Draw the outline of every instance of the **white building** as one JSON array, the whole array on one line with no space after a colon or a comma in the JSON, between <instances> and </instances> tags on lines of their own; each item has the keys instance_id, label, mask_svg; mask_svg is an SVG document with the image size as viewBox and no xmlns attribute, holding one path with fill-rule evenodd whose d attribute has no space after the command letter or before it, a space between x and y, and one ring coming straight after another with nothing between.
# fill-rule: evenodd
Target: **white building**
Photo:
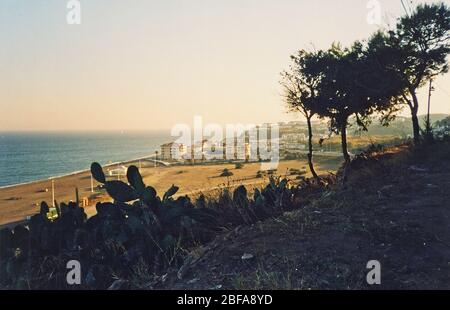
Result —
<instances>
[{"instance_id":1,"label":"white building","mask_svg":"<svg viewBox=\"0 0 450 310\"><path fill-rule=\"evenodd\" d=\"M161 145L161 159L164 160L181 160L183 157L187 152L187 147L183 144L172 142Z\"/></svg>"}]
</instances>

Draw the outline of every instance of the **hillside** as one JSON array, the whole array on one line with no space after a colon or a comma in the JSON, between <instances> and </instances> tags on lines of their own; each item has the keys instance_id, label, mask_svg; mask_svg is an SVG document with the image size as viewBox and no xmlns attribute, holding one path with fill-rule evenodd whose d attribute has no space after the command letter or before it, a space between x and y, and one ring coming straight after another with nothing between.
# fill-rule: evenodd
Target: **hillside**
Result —
<instances>
[{"instance_id":1,"label":"hillside","mask_svg":"<svg viewBox=\"0 0 450 310\"><path fill-rule=\"evenodd\" d=\"M107 181L102 166L93 162L91 169L94 178L105 186L114 202L96 203L97 214L89 218L77 201L58 205L56 218L48 218L49 206L43 201L38 212L26 223L0 230L0 288L75 289L65 280L67 259L79 261L83 268L78 289L308 289L449 289L450 225L450 192L450 144L448 140L414 147L407 145L386 148L373 146L367 151L355 157L345 169L341 168L336 175L323 175L321 181L274 178L264 187L250 192L243 186L223 189L211 197L199 196L196 200L183 196L174 197L179 188L174 186L160 196L152 186L146 186L137 166L131 166L127 173L127 182ZM381 286L368 286L366 265L371 259L381 262Z\"/></svg>"},{"instance_id":2,"label":"hillside","mask_svg":"<svg viewBox=\"0 0 450 310\"><path fill-rule=\"evenodd\" d=\"M398 116L395 120L390 123L389 126L382 126L379 122L375 121L371 124L368 128L370 135L392 135L399 136L404 138L412 135L412 123L410 117L406 117ZM430 114L430 120L432 124L433 124L449 116L448 114ZM426 115L418 115L420 126L425 127Z\"/></svg>"},{"instance_id":3,"label":"hillside","mask_svg":"<svg viewBox=\"0 0 450 310\"><path fill-rule=\"evenodd\" d=\"M249 227L242 226L228 233L221 235L208 245L192 252L181 272L175 269L155 283L151 287L171 289L450 289L450 224L450 162L450 146L448 142L416 149L406 146L392 148L388 151L354 161L346 173L346 183L326 192L320 197L299 210L286 213L280 217L257 223ZM381 264L381 285L369 286L366 282L368 260L378 260Z\"/></svg>"}]
</instances>

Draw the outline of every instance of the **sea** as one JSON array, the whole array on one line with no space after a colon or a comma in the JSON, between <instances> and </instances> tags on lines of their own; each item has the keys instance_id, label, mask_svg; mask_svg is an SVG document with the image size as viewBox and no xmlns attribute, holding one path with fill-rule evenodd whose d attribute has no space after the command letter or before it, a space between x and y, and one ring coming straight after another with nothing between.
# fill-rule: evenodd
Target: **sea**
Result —
<instances>
[{"instance_id":1,"label":"sea","mask_svg":"<svg viewBox=\"0 0 450 310\"><path fill-rule=\"evenodd\" d=\"M102 164L117 163L153 155L159 149L161 144L173 141L169 130L165 131L101 132L0 132L0 188L18 184L22 184L49 178L62 176L89 169L92 162L98 162Z\"/></svg>"}]
</instances>

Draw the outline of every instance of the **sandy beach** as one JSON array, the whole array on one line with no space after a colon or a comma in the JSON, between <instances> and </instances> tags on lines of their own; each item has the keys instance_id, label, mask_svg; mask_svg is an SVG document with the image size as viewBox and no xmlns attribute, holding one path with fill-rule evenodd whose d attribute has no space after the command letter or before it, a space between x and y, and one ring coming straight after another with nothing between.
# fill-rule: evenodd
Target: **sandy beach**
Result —
<instances>
[{"instance_id":1,"label":"sandy beach","mask_svg":"<svg viewBox=\"0 0 450 310\"><path fill-rule=\"evenodd\" d=\"M189 195L194 196L202 192L209 192L222 186L243 184L250 186L260 186L268 179L255 177L261 167L261 163L245 163L242 169L236 169L235 164L178 165L169 167L157 166L150 162L141 162L141 170L145 183L154 187L160 196L173 184L177 185L180 189L177 195ZM0 189L0 225L6 224L23 220L39 211L40 201L46 201L50 206L52 199L52 181L48 179L26 184L8 187ZM59 202L67 202L76 199L76 188L78 188L80 199L88 198L89 204L84 208L89 217L95 214L95 204L99 201L110 201L109 196L94 189L94 194L91 190L91 178L89 170L71 175L54 178L55 194L55 200ZM277 171L277 175L285 175L288 169L306 169L307 163L303 160L292 160L290 161L281 161ZM336 170L339 161L335 158L323 158L317 157L317 170L321 173ZM234 174L230 178L220 177L221 172L226 168ZM138 166L139 162L127 162L124 166L134 165ZM116 167L105 168L105 172ZM126 181L126 177L122 176L121 180ZM94 181L94 188L99 184Z\"/></svg>"}]
</instances>

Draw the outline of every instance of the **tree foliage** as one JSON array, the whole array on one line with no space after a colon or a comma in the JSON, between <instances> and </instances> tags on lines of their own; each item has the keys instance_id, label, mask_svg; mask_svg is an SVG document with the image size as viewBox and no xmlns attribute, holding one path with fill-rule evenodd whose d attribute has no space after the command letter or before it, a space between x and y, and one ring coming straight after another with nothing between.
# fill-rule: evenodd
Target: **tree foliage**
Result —
<instances>
[{"instance_id":1,"label":"tree foliage","mask_svg":"<svg viewBox=\"0 0 450 310\"><path fill-rule=\"evenodd\" d=\"M447 57L450 51L450 10L448 6L443 3L438 4L424 4L417 7L412 14L401 18L397 24L396 29L388 32L387 39L385 43L386 49L389 50L389 57L386 62L385 66L396 73L403 86L402 101L408 105L411 111L415 141L418 142L420 135L420 128L417 115L419 107L419 101L417 95L417 90L426 84L429 80L438 75L448 72L448 66Z\"/></svg>"},{"instance_id":2,"label":"tree foliage","mask_svg":"<svg viewBox=\"0 0 450 310\"><path fill-rule=\"evenodd\" d=\"M406 104L411 108L415 142L421 133L417 116L419 104L416 93L417 89L435 76L448 71L447 57L450 51L450 9L444 4L418 5L413 13L400 19L395 30L375 32L367 41L355 41L352 46L345 48L336 43L326 50L311 52L300 50L297 55L292 56L293 64L288 72L283 74L283 84L285 91L285 100L290 111L299 111L310 121L311 117L316 115L329 121L330 131L341 135L343 155L346 161L350 160L347 148L347 129L351 118L361 130L366 130L375 115L379 116L384 125L388 125L398 111Z\"/></svg>"}]
</instances>

